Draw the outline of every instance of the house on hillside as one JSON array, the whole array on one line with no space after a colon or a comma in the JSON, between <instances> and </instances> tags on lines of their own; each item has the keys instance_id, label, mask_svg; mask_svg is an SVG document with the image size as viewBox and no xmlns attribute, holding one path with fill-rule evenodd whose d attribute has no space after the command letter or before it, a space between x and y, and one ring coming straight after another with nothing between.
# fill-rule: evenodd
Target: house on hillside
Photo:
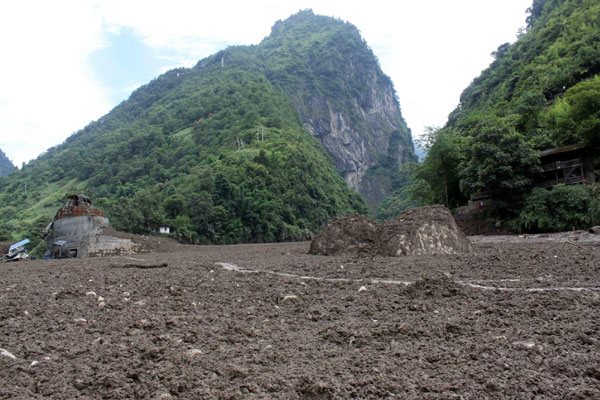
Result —
<instances>
[{"instance_id":1,"label":"house on hillside","mask_svg":"<svg viewBox=\"0 0 600 400\"><path fill-rule=\"evenodd\" d=\"M545 150L540 153L540 160L543 171L537 180L537 186L550 188L558 184L564 184L568 185L577 184L592 184L596 182L594 172L593 155L592 148L583 144L578 144Z\"/></svg>"}]
</instances>

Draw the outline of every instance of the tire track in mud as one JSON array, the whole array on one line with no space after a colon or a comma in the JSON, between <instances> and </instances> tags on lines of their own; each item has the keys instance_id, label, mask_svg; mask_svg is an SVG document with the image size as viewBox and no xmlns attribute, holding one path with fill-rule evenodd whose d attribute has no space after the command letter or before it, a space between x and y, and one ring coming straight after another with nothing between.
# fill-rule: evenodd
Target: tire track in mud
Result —
<instances>
[{"instance_id":1,"label":"tire track in mud","mask_svg":"<svg viewBox=\"0 0 600 400\"><path fill-rule=\"evenodd\" d=\"M407 281L376 278L359 279L343 278L334 278L318 277L307 275L301 275L275 271L269 270L257 270L244 268L232 263L220 262L214 263L227 271L240 272L238 273L266 274L304 280L309 280L331 282L349 282L362 283L383 284L402 285L407 286L416 282L411 281ZM513 291L524 291L534 293L556 291L592 292L600 291L600 287L568 287L564 286L558 287L515 287L495 286L480 284L484 282L520 282L522 279L514 278L506 278L508 279L486 280L476 280L471 282L459 280L453 281L462 286L466 286L477 289L486 290Z\"/></svg>"}]
</instances>

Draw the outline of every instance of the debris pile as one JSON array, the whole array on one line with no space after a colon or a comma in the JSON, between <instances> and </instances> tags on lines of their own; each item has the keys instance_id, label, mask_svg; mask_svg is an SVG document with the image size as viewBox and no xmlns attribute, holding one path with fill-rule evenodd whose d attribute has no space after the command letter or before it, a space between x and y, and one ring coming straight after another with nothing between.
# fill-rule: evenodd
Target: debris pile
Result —
<instances>
[{"instance_id":1,"label":"debris pile","mask_svg":"<svg viewBox=\"0 0 600 400\"><path fill-rule=\"evenodd\" d=\"M352 214L335 220L324 228L313 240L310 247L309 253L313 254L334 255L358 255L371 252L375 243L374 241L377 236L377 223L366 216L356 214Z\"/></svg>"},{"instance_id":2,"label":"debris pile","mask_svg":"<svg viewBox=\"0 0 600 400\"><path fill-rule=\"evenodd\" d=\"M30 243L30 239L25 239L21 241L10 246L9 247L8 251L4 256L5 261L16 261L29 258L25 247L26 244Z\"/></svg>"},{"instance_id":3,"label":"debris pile","mask_svg":"<svg viewBox=\"0 0 600 400\"><path fill-rule=\"evenodd\" d=\"M309 250L309 254L334 255L367 255L398 256L469 253L471 249L471 244L467 237L457 226L449 210L442 206L428 206L406 211L395 218L379 224L367 217L358 215L351 215L336 219L328 225L314 238Z\"/></svg>"},{"instance_id":4,"label":"debris pile","mask_svg":"<svg viewBox=\"0 0 600 400\"><path fill-rule=\"evenodd\" d=\"M467 253L471 252L471 243L463 232L458 228L451 213L445 206L427 206L406 211L393 219L385 221L378 228L378 253L385 256L396 256Z\"/></svg>"}]
</instances>

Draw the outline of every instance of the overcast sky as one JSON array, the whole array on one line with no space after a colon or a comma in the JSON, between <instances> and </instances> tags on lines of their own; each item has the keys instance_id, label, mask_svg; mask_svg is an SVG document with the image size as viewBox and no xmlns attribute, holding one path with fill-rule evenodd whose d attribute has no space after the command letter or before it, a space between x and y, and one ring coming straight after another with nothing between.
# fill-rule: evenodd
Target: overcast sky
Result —
<instances>
[{"instance_id":1,"label":"overcast sky","mask_svg":"<svg viewBox=\"0 0 600 400\"><path fill-rule=\"evenodd\" d=\"M525 25L526 11L533 0L403 0L389 1L307 0L203 1L134 1L120 0L32 1L0 1L0 40L2 59L0 66L0 147L16 165L29 161L47 149L61 143L70 135L108 112L136 88L168 70L180 66L191 67L199 60L230 45L257 44L270 33L270 29L277 20L284 19L301 9L312 8L315 13L340 18L356 25L378 58L384 72L392 78L400 101L402 113L416 138L427 125L441 126L458 102L461 91L493 61L489 54L504 42L514 42L519 28Z\"/></svg>"}]
</instances>

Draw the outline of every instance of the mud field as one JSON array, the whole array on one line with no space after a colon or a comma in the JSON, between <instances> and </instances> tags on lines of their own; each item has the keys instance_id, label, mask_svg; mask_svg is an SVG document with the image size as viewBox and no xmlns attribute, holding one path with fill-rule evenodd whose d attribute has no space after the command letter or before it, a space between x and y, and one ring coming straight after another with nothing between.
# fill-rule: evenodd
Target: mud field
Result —
<instances>
[{"instance_id":1,"label":"mud field","mask_svg":"<svg viewBox=\"0 0 600 400\"><path fill-rule=\"evenodd\" d=\"M475 238L471 255L403 257L331 257L307 255L309 243L258 245L184 247L179 253L160 253L104 258L38 261L0 264L0 399L65 398L94 399L344 399L348 398L455 399L600 399L600 242L569 237L553 240L542 237L520 240Z\"/></svg>"}]
</instances>

